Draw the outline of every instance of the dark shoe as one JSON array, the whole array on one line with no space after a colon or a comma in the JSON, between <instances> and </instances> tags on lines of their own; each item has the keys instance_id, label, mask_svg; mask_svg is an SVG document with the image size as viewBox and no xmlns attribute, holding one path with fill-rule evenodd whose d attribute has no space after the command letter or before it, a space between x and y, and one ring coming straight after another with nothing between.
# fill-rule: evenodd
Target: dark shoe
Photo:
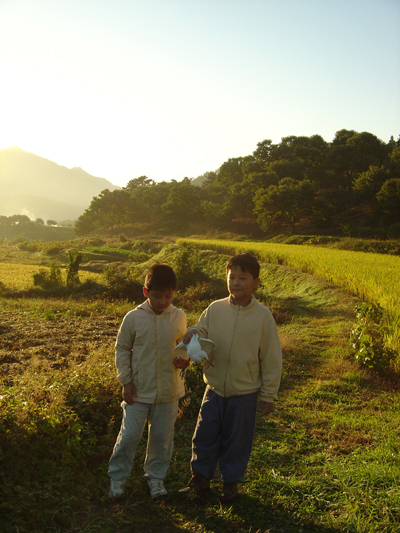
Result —
<instances>
[{"instance_id":1,"label":"dark shoe","mask_svg":"<svg viewBox=\"0 0 400 533\"><path fill-rule=\"evenodd\" d=\"M203 475L194 472L187 485L185 488L179 490L180 493L187 493L196 491L197 492L203 492L210 491L210 479L205 478Z\"/></svg>"},{"instance_id":2,"label":"dark shoe","mask_svg":"<svg viewBox=\"0 0 400 533\"><path fill-rule=\"evenodd\" d=\"M224 503L229 502L233 500L237 497L238 493L238 487L237 483L228 483L224 482L223 485L223 491L220 496L220 501Z\"/></svg>"}]
</instances>

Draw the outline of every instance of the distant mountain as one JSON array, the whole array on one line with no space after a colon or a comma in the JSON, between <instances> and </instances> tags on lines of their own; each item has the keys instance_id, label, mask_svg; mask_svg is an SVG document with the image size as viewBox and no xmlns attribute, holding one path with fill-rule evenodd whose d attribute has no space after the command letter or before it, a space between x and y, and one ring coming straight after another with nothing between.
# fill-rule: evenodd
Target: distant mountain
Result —
<instances>
[{"instance_id":1,"label":"distant mountain","mask_svg":"<svg viewBox=\"0 0 400 533\"><path fill-rule=\"evenodd\" d=\"M206 176L203 175L192 179L191 182L192 185L196 186L201 187L206 180Z\"/></svg>"},{"instance_id":2,"label":"distant mountain","mask_svg":"<svg viewBox=\"0 0 400 533\"><path fill-rule=\"evenodd\" d=\"M195 186L202 187L207 180L211 180L215 178L216 174L217 173L213 171L209 171L191 180L191 184Z\"/></svg>"},{"instance_id":3,"label":"distant mountain","mask_svg":"<svg viewBox=\"0 0 400 533\"><path fill-rule=\"evenodd\" d=\"M25 214L32 220L40 217L44 220L51 219L58 221L71 219L75 220L89 206L92 199L105 189L112 191L121 188L114 185L106 179L92 176L80 168L69 169L56 163L14 146L0 151L0 215L9 216L16 214Z\"/></svg>"}]
</instances>

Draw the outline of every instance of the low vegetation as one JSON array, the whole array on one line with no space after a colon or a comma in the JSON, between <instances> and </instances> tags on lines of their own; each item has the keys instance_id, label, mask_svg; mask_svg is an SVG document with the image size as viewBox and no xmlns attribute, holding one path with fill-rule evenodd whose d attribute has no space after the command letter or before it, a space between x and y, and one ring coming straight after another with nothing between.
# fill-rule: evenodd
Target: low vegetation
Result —
<instances>
[{"instance_id":1,"label":"low vegetation","mask_svg":"<svg viewBox=\"0 0 400 533\"><path fill-rule=\"evenodd\" d=\"M0 283L2 284L3 290L17 291L23 291L32 288L34 274L43 273L43 277L45 278L47 274L50 274L51 266L41 266L18 264L12 263L0 262ZM82 270L80 270L79 275L81 282L92 280L96 281L100 279L100 275L95 273ZM62 278L66 280L66 269L60 267Z\"/></svg>"},{"instance_id":2,"label":"low vegetation","mask_svg":"<svg viewBox=\"0 0 400 533\"><path fill-rule=\"evenodd\" d=\"M172 464L166 482L169 493L163 500L152 501L141 476L146 442L141 444L126 494L115 501L108 500L107 464L120 424L120 388L115 377L113 346L117 330L124 314L143 298L124 279L141 286L144 271L151 262L164 260L175 266L181 281L175 304L187 310L189 324L193 324L209 301L226 295L224 272L227 255L211 246L199 248L170 244L158 247L146 262L130 264L123 273L118 266L98 275L99 292L89 297L54 297L50 294L0 297L0 361L1 377L0 400L0 530L6 533L46 532L148 532L241 533L316 532L393 533L398 531L400 487L400 455L397 436L400 419L399 387L395 372L379 372L356 363L348 340L357 318L354 305L362 305L358 298L322 279L288 265L264 263L257 298L270 307L278 324L284 356L284 371L280 395L274 414L257 420L256 437L246 479L239 498L231 505L219 504L220 475L213 481L211 494L204 498L180 496L178 490L188 482L191 439L204 386L198 366L185 371L188 394L182 401L176 429L176 444ZM119 285L120 297L114 298L106 291Z\"/></svg>"}]
</instances>

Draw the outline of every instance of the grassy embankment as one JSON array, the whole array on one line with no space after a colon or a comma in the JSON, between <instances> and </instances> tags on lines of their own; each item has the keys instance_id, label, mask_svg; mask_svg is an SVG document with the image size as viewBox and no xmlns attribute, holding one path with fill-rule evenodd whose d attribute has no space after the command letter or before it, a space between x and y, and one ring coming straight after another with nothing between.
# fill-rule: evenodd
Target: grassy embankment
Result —
<instances>
[{"instance_id":1,"label":"grassy embankment","mask_svg":"<svg viewBox=\"0 0 400 533\"><path fill-rule=\"evenodd\" d=\"M2 299L0 308L2 381L0 395L0 478L0 530L7 532L159 533L164 532L223 533L397 532L400 519L400 455L399 450L400 404L397 385L365 370L360 370L349 357L347 343L356 298L329 283L284 265L265 264L262 270L262 286L257 297L271 308L277 321L284 353L284 372L279 400L273 415L258 420L255 441L245 483L241 488L241 496L231 505L220 505L217 496L220 485L219 475L213 483L211 495L205 498L183 498L177 493L189 477L190 442L203 386L195 367L186 377L190 394L182 403L176 430L176 444L172 464L166 482L169 494L164 500L152 502L141 477L145 443L141 444L126 495L114 502L107 499L107 463L120 423L119 392L113 362L114 335L123 316L131 306L128 302L21 299ZM190 323L194 323L210 296L210 284L205 283L177 294L177 305L187 309ZM226 257L213 252L200 250L196 264L214 278L222 279ZM174 261L177 248L169 246L148 261ZM49 341L45 347L37 336L30 342L31 335L38 330ZM109 336L99 337L107 325Z\"/></svg>"},{"instance_id":2,"label":"grassy embankment","mask_svg":"<svg viewBox=\"0 0 400 533\"><path fill-rule=\"evenodd\" d=\"M348 291L364 300L380 304L386 312L385 318L388 330L388 344L400 354L400 257L396 256L350 251L319 247L270 243L223 241L224 240L207 240L179 239L178 243L185 243L229 253L242 250L255 253L261 260L269 263L292 266L303 271L322 278Z\"/></svg>"}]
</instances>

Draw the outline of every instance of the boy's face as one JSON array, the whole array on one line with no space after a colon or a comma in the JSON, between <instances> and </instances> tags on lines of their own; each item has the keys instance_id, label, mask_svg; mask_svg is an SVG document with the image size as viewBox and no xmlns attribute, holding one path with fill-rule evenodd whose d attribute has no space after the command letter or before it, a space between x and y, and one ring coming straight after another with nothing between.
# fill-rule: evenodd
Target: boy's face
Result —
<instances>
[{"instance_id":1,"label":"boy's face","mask_svg":"<svg viewBox=\"0 0 400 533\"><path fill-rule=\"evenodd\" d=\"M253 290L257 289L260 279L258 278L253 278L252 274L246 271L242 271L241 267L234 266L227 272L227 282L228 290L234 304L244 307L248 305L251 299Z\"/></svg>"},{"instance_id":2,"label":"boy's face","mask_svg":"<svg viewBox=\"0 0 400 533\"><path fill-rule=\"evenodd\" d=\"M148 299L149 304L153 310L157 314L162 314L169 306L171 304L174 297L174 290L169 288L165 289L149 289L143 288L143 292L144 296Z\"/></svg>"}]
</instances>

